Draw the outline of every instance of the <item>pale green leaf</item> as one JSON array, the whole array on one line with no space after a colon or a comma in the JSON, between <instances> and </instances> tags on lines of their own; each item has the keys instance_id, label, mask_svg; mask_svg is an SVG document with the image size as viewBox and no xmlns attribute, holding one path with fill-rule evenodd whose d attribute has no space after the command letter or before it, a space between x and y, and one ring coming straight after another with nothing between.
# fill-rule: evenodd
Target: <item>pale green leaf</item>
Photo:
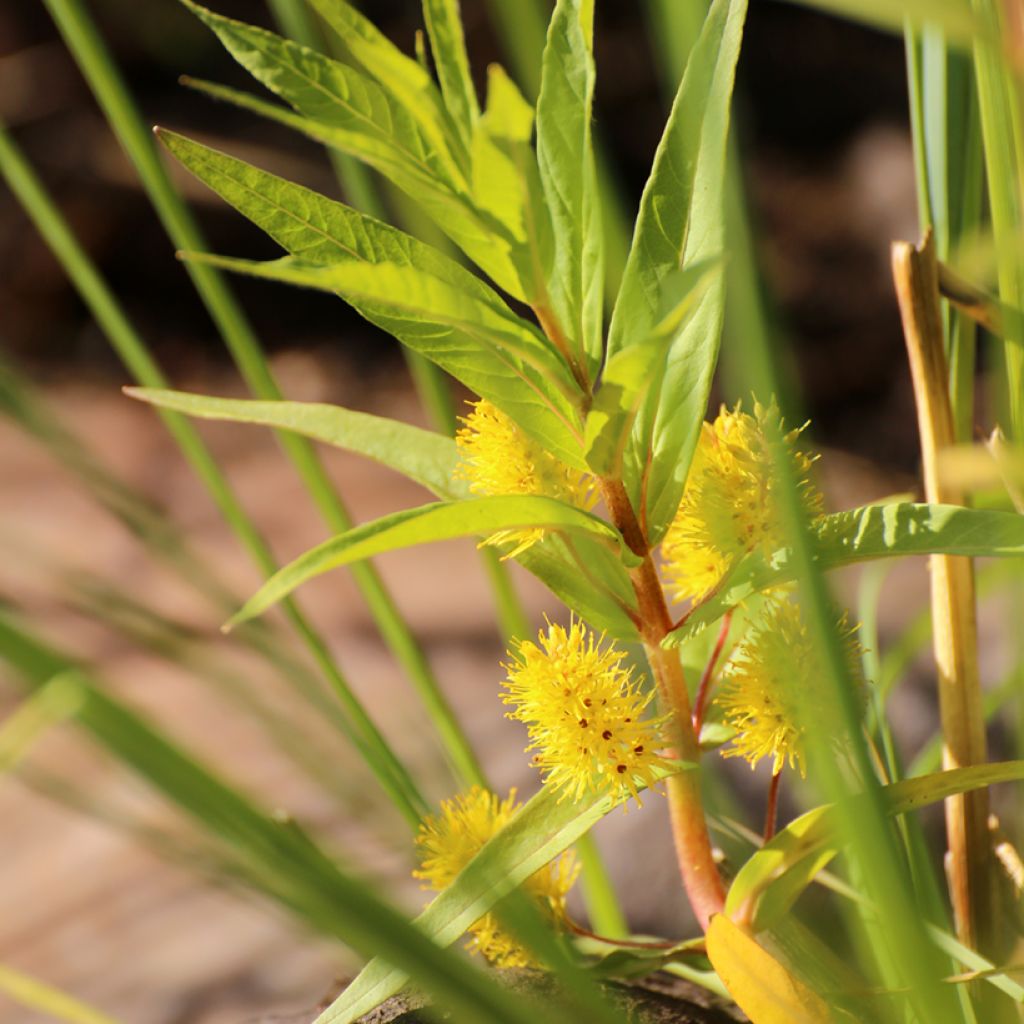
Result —
<instances>
[{"instance_id":1,"label":"pale green leaf","mask_svg":"<svg viewBox=\"0 0 1024 1024\"><path fill-rule=\"evenodd\" d=\"M539 333L505 306L498 296L467 272L460 284L413 265L349 261L321 267L288 257L264 263L185 253L188 258L259 277L320 289L341 295L370 320L392 334L404 344L433 361L481 396L490 400L566 464L583 469L581 416L568 396L575 389L565 369Z\"/></svg>"},{"instance_id":2,"label":"pale green leaf","mask_svg":"<svg viewBox=\"0 0 1024 1024\"><path fill-rule=\"evenodd\" d=\"M878 558L933 554L962 555L972 557L1008 557L1024 555L1024 516L1011 512L965 508L957 506L897 503L868 506L826 516L814 527L816 559L823 570ZM784 550L769 564L757 556L749 556L738 564L719 590L686 616L684 622L665 639L666 646L675 646L755 593L793 578Z\"/></svg>"},{"instance_id":3,"label":"pale green leaf","mask_svg":"<svg viewBox=\"0 0 1024 1024\"><path fill-rule=\"evenodd\" d=\"M261 614L303 583L334 568L376 556L385 552L443 540L476 535L486 537L505 530L538 528L589 534L616 548L627 563L636 562L615 529L596 516L553 499L536 496L482 497L453 503L437 503L401 511L362 525L333 538L310 550L275 573L230 621L231 627Z\"/></svg>"},{"instance_id":4,"label":"pale green leaf","mask_svg":"<svg viewBox=\"0 0 1024 1024\"><path fill-rule=\"evenodd\" d=\"M44 1014L50 1019L72 1024L116 1024L114 1018L81 1002L70 995L43 982L38 979L6 965L0 964L0 991L8 998L30 1012Z\"/></svg>"},{"instance_id":5,"label":"pale green leaf","mask_svg":"<svg viewBox=\"0 0 1024 1024\"><path fill-rule=\"evenodd\" d=\"M440 946L450 945L499 901L584 835L616 806L616 800L607 794L591 793L577 800L560 800L557 794L543 787L501 831L485 844L448 889L438 895L414 922ZM332 1006L318 1018L315 1024L350 1024L401 989L406 983L406 975L379 959L369 963ZM679 763L664 770L662 777L692 767Z\"/></svg>"},{"instance_id":6,"label":"pale green leaf","mask_svg":"<svg viewBox=\"0 0 1024 1024\"><path fill-rule=\"evenodd\" d=\"M592 113L595 71L592 49L593 4L575 0L558 0L549 28L543 59L540 93L537 108L537 160L553 231L553 261L548 282L551 311L566 335L571 349L592 381L602 357L603 271L603 233L592 136Z\"/></svg>"},{"instance_id":7,"label":"pale green leaf","mask_svg":"<svg viewBox=\"0 0 1024 1024\"><path fill-rule=\"evenodd\" d=\"M471 75L458 0L423 0L423 11L435 64L445 102L458 130L467 146L472 135L473 128L480 114L479 105Z\"/></svg>"},{"instance_id":8,"label":"pale green leaf","mask_svg":"<svg viewBox=\"0 0 1024 1024\"><path fill-rule=\"evenodd\" d=\"M469 497L468 486L453 476L458 460L455 442L449 437L394 420L326 404L283 401L270 402L219 398L166 390L130 387L123 389L127 395L153 405L202 419L257 424L290 431L372 459L408 477L444 500L456 500Z\"/></svg>"},{"instance_id":9,"label":"pale green leaf","mask_svg":"<svg viewBox=\"0 0 1024 1024\"><path fill-rule=\"evenodd\" d=\"M841 830L834 805L826 805L807 812L778 833L743 865L730 887L725 910L732 916L741 911L748 914L755 931L769 928L787 912L799 896L841 848ZM949 770L917 778L905 779L881 788L888 814L902 814L959 794L1001 783L1024 780L1024 761L1010 761ZM863 796L850 799L868 799Z\"/></svg>"},{"instance_id":10,"label":"pale green leaf","mask_svg":"<svg viewBox=\"0 0 1024 1024\"><path fill-rule=\"evenodd\" d=\"M585 422L585 449L588 464L597 475L619 476L624 450L640 407L654 383L662 374L667 351L676 333L693 313L708 284L720 271L719 260L704 260L681 272L672 296L678 296L674 308L670 309L650 337L639 343L618 351L609 360L602 374L601 383Z\"/></svg>"},{"instance_id":11,"label":"pale green leaf","mask_svg":"<svg viewBox=\"0 0 1024 1024\"><path fill-rule=\"evenodd\" d=\"M724 217L723 194L730 103L746 8L746 0L714 0L690 57L644 192L630 253L611 322L608 345L609 357L650 337L664 307L666 279L695 262L717 256L724 250ZM644 496L651 543L659 540L678 507L705 411L720 340L724 300L724 280L717 278L693 316L677 334L670 348L660 389L652 391L637 417L625 464L627 486L636 505Z\"/></svg>"},{"instance_id":12,"label":"pale green leaf","mask_svg":"<svg viewBox=\"0 0 1024 1024\"><path fill-rule=\"evenodd\" d=\"M535 115L533 106L529 103L501 65L491 63L488 67L486 107L483 116L488 132L492 137L527 143L531 141Z\"/></svg>"}]
</instances>

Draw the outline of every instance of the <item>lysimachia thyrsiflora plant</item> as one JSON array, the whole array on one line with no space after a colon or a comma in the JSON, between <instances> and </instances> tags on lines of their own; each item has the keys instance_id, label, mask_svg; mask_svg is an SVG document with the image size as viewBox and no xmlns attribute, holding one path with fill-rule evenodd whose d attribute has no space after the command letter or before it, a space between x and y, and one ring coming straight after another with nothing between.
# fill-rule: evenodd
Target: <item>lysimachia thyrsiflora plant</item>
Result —
<instances>
[{"instance_id":1,"label":"lysimachia thyrsiflora plant","mask_svg":"<svg viewBox=\"0 0 1024 1024\"><path fill-rule=\"evenodd\" d=\"M700 787L701 745L772 765L766 840L773 833L777 780L786 763L805 775L822 755L842 759L852 733L843 709L863 707L855 633L841 614L830 612L851 698L838 700L794 577L793 537L804 536L818 568L904 553L1011 554L1024 542L1019 516L901 503L826 516L799 430L787 429L769 393L705 419L724 311L723 187L731 94L746 0L714 0L692 52L644 190L626 268L606 321L601 199L593 149L593 0L558 0L550 21L536 106L497 65L488 69L483 107L470 72L456 0L423 0L429 49L407 57L345 0L308 0L336 36L338 60L184 0L240 63L283 104L209 83L191 82L205 92L283 123L365 164L407 195L453 244L445 252L375 218L167 130L159 138L178 161L279 243L287 255L265 263L188 252L185 257L261 278L335 293L413 352L442 368L473 394L455 437L333 407L227 401L168 392L136 391L152 403L202 417L266 423L337 444L382 462L429 488L438 499L333 536L274 575L232 621L256 617L313 576L385 551L454 537L473 536L534 573L573 613L569 626L548 623L537 637L512 637L501 698L526 729L543 788L525 807L470 780L419 827L417 877L441 893L420 924L442 944L469 930L476 949L500 967L537 962L529 944L504 928L500 900L521 884L554 928L585 931L566 917L566 895L579 870L568 848L604 815L649 787L665 788L682 881L714 967L743 1006L757 1006L736 963L753 958L779 1006L800 1006L800 1020L824 1020L821 999L749 937L775 923L813 876L786 874L808 860L750 861L728 897L727 873L712 848ZM351 1021L402 985L403 974L375 962L341 997L328 1019ZM708 626L718 637L700 679L686 679L681 652ZM800 857L832 847L822 825ZM937 794L921 788L892 799L897 808ZM850 785L869 785L850 758Z\"/></svg>"}]
</instances>

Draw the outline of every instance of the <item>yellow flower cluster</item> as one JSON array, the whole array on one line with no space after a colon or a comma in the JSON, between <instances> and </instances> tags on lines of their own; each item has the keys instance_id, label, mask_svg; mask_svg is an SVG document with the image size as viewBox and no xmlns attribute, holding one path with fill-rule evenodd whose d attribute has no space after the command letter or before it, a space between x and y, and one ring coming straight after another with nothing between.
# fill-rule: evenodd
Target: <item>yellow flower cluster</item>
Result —
<instances>
[{"instance_id":1,"label":"yellow flower cluster","mask_svg":"<svg viewBox=\"0 0 1024 1024\"><path fill-rule=\"evenodd\" d=\"M662 550L665 578L675 601L700 600L713 590L741 557L756 550L769 559L785 542L766 426L773 421L781 432L782 424L775 406L764 407L757 403L752 416L742 412L739 405L733 410L721 409L714 422L703 424L680 507L665 537ZM821 514L821 495L809 478L813 458L795 448L800 429L783 434L786 447L790 454L808 515L814 517Z\"/></svg>"},{"instance_id":2,"label":"yellow flower cluster","mask_svg":"<svg viewBox=\"0 0 1024 1024\"><path fill-rule=\"evenodd\" d=\"M782 597L768 604L758 621L733 652L723 670L723 684L714 701L722 710L725 722L738 731L732 746L723 751L723 756L744 756L753 767L762 757L771 757L773 774L777 774L786 762L806 778L806 738L811 729L835 735L839 725L833 699L822 684L825 671L796 601ZM860 679L859 658L861 648L855 637L856 629L849 627L844 616L838 624L852 679Z\"/></svg>"},{"instance_id":3,"label":"yellow flower cluster","mask_svg":"<svg viewBox=\"0 0 1024 1024\"><path fill-rule=\"evenodd\" d=\"M516 792L513 788L505 800L479 786L474 786L469 792L443 802L437 815L429 817L421 823L416 842L420 868L412 873L436 892L447 888L480 849L512 819L521 806L516 800ZM579 869L572 850L565 852L529 877L524 887L556 924L564 918L566 897L578 874ZM514 938L503 931L495 915L491 912L475 922L470 929L471 938L468 948L475 950L496 966L505 968L535 965L530 955Z\"/></svg>"},{"instance_id":4,"label":"yellow flower cluster","mask_svg":"<svg viewBox=\"0 0 1024 1024\"><path fill-rule=\"evenodd\" d=\"M591 475L568 467L520 429L514 421L486 399L473 403L472 413L460 421L465 425L455 434L460 461L455 474L467 482L472 493L483 496L525 495L550 497L589 511L597 500ZM540 527L520 530L503 530L489 537L485 544L515 544L502 558L516 557L543 537L544 530Z\"/></svg>"},{"instance_id":5,"label":"yellow flower cluster","mask_svg":"<svg viewBox=\"0 0 1024 1024\"><path fill-rule=\"evenodd\" d=\"M528 724L531 743L527 750L536 750L534 762L544 774L546 783L563 791L563 796L577 799L585 792L605 789L620 799L638 795L638 789L656 782L656 768L663 762L659 755L661 720L642 718L654 694L644 693L628 667L621 666L625 653L602 645L602 641L576 620L568 630L553 623L539 633L539 644L521 640L508 665L504 702L516 708L507 716Z\"/></svg>"}]
</instances>

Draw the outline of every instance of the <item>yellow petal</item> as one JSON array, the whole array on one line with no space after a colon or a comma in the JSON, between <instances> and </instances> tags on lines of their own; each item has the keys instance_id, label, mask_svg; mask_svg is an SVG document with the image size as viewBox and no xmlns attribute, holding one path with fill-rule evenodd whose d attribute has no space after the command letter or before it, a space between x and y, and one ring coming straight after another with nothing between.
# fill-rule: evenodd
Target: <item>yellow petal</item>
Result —
<instances>
[{"instance_id":1,"label":"yellow petal","mask_svg":"<svg viewBox=\"0 0 1024 1024\"><path fill-rule=\"evenodd\" d=\"M833 1016L824 1001L759 945L753 937L723 914L717 914L712 919L706 937L707 953L719 977L739 1007L754 1024L832 1024Z\"/></svg>"}]
</instances>

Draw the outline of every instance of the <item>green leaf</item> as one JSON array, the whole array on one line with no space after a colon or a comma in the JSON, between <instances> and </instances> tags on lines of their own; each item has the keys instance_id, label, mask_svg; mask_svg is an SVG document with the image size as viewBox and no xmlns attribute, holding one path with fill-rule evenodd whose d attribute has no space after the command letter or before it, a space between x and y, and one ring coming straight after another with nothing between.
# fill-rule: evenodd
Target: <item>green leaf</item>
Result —
<instances>
[{"instance_id":1,"label":"green leaf","mask_svg":"<svg viewBox=\"0 0 1024 1024\"><path fill-rule=\"evenodd\" d=\"M543 59L541 86L537 109L537 157L541 180L553 227L553 264L548 276L551 310L567 336L571 350L593 380L602 358L603 268L603 233L591 127L595 71L592 51L593 5L582 0L558 0L549 28Z\"/></svg>"},{"instance_id":2,"label":"green leaf","mask_svg":"<svg viewBox=\"0 0 1024 1024\"><path fill-rule=\"evenodd\" d=\"M231 55L271 92L287 101L300 115L350 137L351 144L369 156L377 152L389 158L400 157L416 175L454 187L464 184L464 178L443 131L428 118L415 118L405 104L360 71L265 30L214 13L189 0L181 0L214 32Z\"/></svg>"},{"instance_id":3,"label":"green leaf","mask_svg":"<svg viewBox=\"0 0 1024 1024\"><path fill-rule=\"evenodd\" d=\"M815 526L815 558L824 570L878 558L930 554L964 555L970 557L1010 557L1024 555L1024 517L1016 513L933 504L898 503L883 505L873 505L826 516ZM785 552L778 552L772 565L753 555L743 559L727 577L719 591L691 611L680 626L666 637L665 646L676 646L756 592L794 578Z\"/></svg>"},{"instance_id":4,"label":"green leaf","mask_svg":"<svg viewBox=\"0 0 1024 1024\"><path fill-rule=\"evenodd\" d=\"M665 286L680 269L720 254L724 248L724 218L723 197L730 102L747 0L714 0L691 54L645 189L630 253L611 322L608 345L609 357L650 337L665 305ZM637 508L643 496L651 543L659 540L678 507L705 411L720 340L724 300L724 281L719 277L707 291L694 316L676 333L668 353L663 381L658 391L652 391L637 417L625 465L627 487Z\"/></svg>"},{"instance_id":5,"label":"green leaf","mask_svg":"<svg viewBox=\"0 0 1024 1024\"><path fill-rule=\"evenodd\" d=\"M529 103L501 65L492 64L488 66L486 107L483 116L488 133L495 138L524 143L529 143L532 137L535 113L533 106Z\"/></svg>"},{"instance_id":6,"label":"green leaf","mask_svg":"<svg viewBox=\"0 0 1024 1024\"><path fill-rule=\"evenodd\" d=\"M755 931L769 928L784 915L814 878L840 850L841 830L834 805L826 805L807 812L781 831L743 865L730 887L726 902L726 912L731 915L744 911L751 914L750 921ZM962 768L900 781L882 788L889 814L902 814L958 794L1004 782L1024 780L1024 761L1011 761Z\"/></svg>"},{"instance_id":7,"label":"green leaf","mask_svg":"<svg viewBox=\"0 0 1024 1024\"><path fill-rule=\"evenodd\" d=\"M305 0L313 7L336 34L350 60L389 93L428 131L435 135L439 133L455 144L463 142L456 133L448 131L449 123L441 96L430 74L414 59L406 55L396 46L368 19L344 0Z\"/></svg>"},{"instance_id":8,"label":"green leaf","mask_svg":"<svg viewBox=\"0 0 1024 1024\"><path fill-rule=\"evenodd\" d=\"M454 281L454 274L437 275L429 269L386 262L372 264L350 261L320 267L290 257L263 263L186 253L186 257L247 274L337 293L373 322L437 364L513 418L526 431L566 464L585 470L582 454L582 430L578 411L568 397L575 387L562 363L532 326L514 314L488 287L465 271L463 280Z\"/></svg>"},{"instance_id":9,"label":"green leaf","mask_svg":"<svg viewBox=\"0 0 1024 1024\"><path fill-rule=\"evenodd\" d=\"M458 0L423 0L423 12L442 92L448 109L467 147L480 112L467 55Z\"/></svg>"},{"instance_id":10,"label":"green leaf","mask_svg":"<svg viewBox=\"0 0 1024 1024\"><path fill-rule=\"evenodd\" d=\"M201 419L256 424L290 431L372 459L397 471L445 500L456 500L469 497L468 487L453 476L458 460L455 442L449 437L393 420L326 404L283 401L271 402L219 398L166 390L130 387L124 389L125 394L158 407L173 410Z\"/></svg>"},{"instance_id":11,"label":"green leaf","mask_svg":"<svg viewBox=\"0 0 1024 1024\"><path fill-rule=\"evenodd\" d=\"M720 260L704 260L679 273L674 294L680 298L648 339L619 351L610 358L602 374L601 384L585 422L585 446L587 463L595 474L605 476L619 476L624 450L640 407L656 380L660 379L668 349L675 334L693 313L708 284L720 270Z\"/></svg>"},{"instance_id":12,"label":"green leaf","mask_svg":"<svg viewBox=\"0 0 1024 1024\"><path fill-rule=\"evenodd\" d=\"M564 800L545 787L523 807L501 831L485 844L449 887L435 898L414 923L440 946L450 945L505 896L570 846L615 808L617 801L609 795L591 793L578 800ZM403 973L380 959L373 959L333 1004L314 1024L350 1024L401 989L407 980ZM682 762L665 769L664 776L693 767Z\"/></svg>"},{"instance_id":13,"label":"green leaf","mask_svg":"<svg viewBox=\"0 0 1024 1024\"><path fill-rule=\"evenodd\" d=\"M277 572L263 586L228 623L228 628L261 614L304 582L336 567L375 556L384 552L426 543L474 535L488 536L501 531L538 527L555 530L590 534L617 548L628 565L637 562L615 529L594 515L550 498L527 496L505 497L486 497L451 503L436 503L391 514L337 536L310 550Z\"/></svg>"}]
</instances>

